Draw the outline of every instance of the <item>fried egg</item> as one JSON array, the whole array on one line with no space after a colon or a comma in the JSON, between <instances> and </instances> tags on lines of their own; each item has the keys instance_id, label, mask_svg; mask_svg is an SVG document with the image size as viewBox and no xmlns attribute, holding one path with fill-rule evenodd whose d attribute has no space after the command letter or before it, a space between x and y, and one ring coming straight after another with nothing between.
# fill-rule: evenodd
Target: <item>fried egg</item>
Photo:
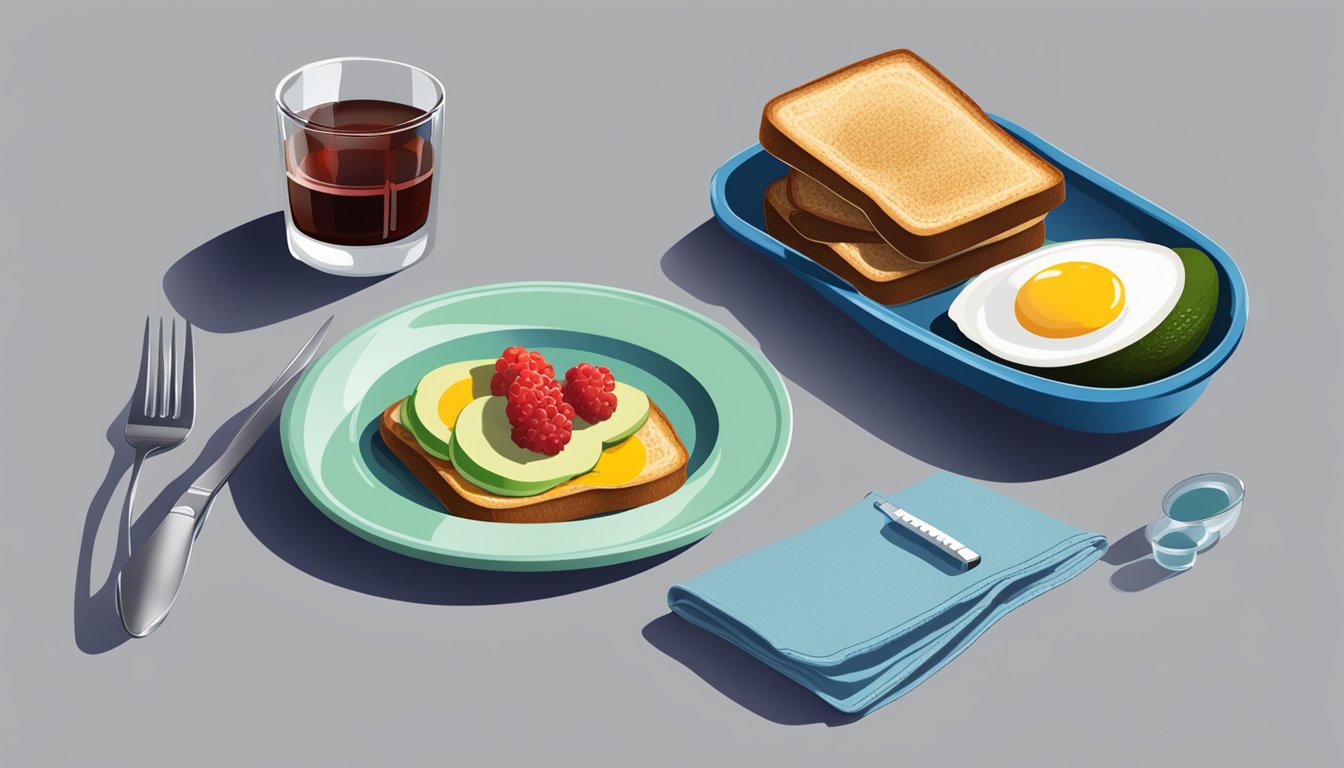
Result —
<instances>
[{"instance_id":1,"label":"fried egg","mask_svg":"<svg viewBox=\"0 0 1344 768\"><path fill-rule=\"evenodd\" d=\"M1063 242L1042 248L987 270L966 284L948 310L949 316L966 337L1000 359L1033 367L1061 367L1094 360L1128 346L1156 328L1174 308L1184 288L1185 274L1179 255L1167 247L1141 241L1120 239L1096 239Z\"/></svg>"}]
</instances>

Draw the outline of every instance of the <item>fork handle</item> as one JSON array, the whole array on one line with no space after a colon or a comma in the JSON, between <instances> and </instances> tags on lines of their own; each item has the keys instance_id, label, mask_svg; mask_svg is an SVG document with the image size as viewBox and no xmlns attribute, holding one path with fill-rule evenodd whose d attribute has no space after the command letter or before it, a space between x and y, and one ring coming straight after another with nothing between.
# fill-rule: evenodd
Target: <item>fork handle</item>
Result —
<instances>
[{"instance_id":1,"label":"fork handle","mask_svg":"<svg viewBox=\"0 0 1344 768\"><path fill-rule=\"evenodd\" d=\"M116 590L118 612L127 631L134 637L145 637L160 624L173 606L186 572L195 538L205 520L209 507L208 500L198 515L190 506L174 507L146 542L128 561L118 577Z\"/></svg>"},{"instance_id":2,"label":"fork handle","mask_svg":"<svg viewBox=\"0 0 1344 768\"><path fill-rule=\"evenodd\" d=\"M131 530L133 521L134 503L139 477L144 461L151 451L137 448L131 471L125 504L122 517L126 544L126 557L129 558L133 553L131 537Z\"/></svg>"}]
</instances>

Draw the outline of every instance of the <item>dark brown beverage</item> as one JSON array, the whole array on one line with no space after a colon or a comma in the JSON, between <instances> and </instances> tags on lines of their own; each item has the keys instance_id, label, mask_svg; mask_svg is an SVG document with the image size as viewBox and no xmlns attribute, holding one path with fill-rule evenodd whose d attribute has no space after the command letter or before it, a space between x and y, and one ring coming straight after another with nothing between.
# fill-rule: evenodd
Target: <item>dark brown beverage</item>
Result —
<instances>
[{"instance_id":1,"label":"dark brown beverage","mask_svg":"<svg viewBox=\"0 0 1344 768\"><path fill-rule=\"evenodd\" d=\"M292 135L286 145L288 191L293 224L303 233L318 240L339 245L364 246L384 244L404 238L424 226L430 210L433 155L428 121L416 125L427 113L408 105L378 100L349 100L322 104L299 113L309 124Z\"/></svg>"}]
</instances>

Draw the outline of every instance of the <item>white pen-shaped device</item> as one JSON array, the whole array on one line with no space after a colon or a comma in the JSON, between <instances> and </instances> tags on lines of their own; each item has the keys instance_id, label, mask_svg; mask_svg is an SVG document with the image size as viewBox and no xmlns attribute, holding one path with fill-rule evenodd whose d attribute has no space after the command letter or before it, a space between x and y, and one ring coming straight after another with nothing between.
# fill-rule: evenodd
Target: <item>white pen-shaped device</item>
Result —
<instances>
[{"instance_id":1,"label":"white pen-shaped device","mask_svg":"<svg viewBox=\"0 0 1344 768\"><path fill-rule=\"evenodd\" d=\"M886 500L879 500L874 503L876 508L897 524L946 553L968 570L977 566L982 561L978 554L951 536Z\"/></svg>"}]
</instances>

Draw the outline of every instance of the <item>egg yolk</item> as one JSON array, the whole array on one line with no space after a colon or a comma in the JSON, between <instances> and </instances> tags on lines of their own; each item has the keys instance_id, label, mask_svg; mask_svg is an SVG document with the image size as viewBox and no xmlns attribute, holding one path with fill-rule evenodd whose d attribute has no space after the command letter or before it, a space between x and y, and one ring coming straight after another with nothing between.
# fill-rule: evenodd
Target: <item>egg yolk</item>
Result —
<instances>
[{"instance_id":1,"label":"egg yolk","mask_svg":"<svg viewBox=\"0 0 1344 768\"><path fill-rule=\"evenodd\" d=\"M568 482L604 487L617 487L634 481L642 471L647 461L647 448L638 437L632 436L617 444L604 449L592 470ZM473 400L474 382L469 378L455 383L445 390L438 403L438 417L450 429L454 428L458 417L467 404Z\"/></svg>"},{"instance_id":2,"label":"egg yolk","mask_svg":"<svg viewBox=\"0 0 1344 768\"><path fill-rule=\"evenodd\" d=\"M634 480L643 469L647 459L647 449L639 438L633 436L617 444L605 449L594 468L587 473L578 477L576 481L587 485L613 487L623 485Z\"/></svg>"},{"instance_id":3,"label":"egg yolk","mask_svg":"<svg viewBox=\"0 0 1344 768\"><path fill-rule=\"evenodd\" d=\"M457 419L463 409L473 398L473 379L467 378L453 384L446 389L440 398L437 409L439 418L444 425L450 429L454 428Z\"/></svg>"},{"instance_id":4,"label":"egg yolk","mask_svg":"<svg viewBox=\"0 0 1344 768\"><path fill-rule=\"evenodd\" d=\"M1123 284L1115 274L1104 266L1087 262L1062 262L1037 272L1018 291L1015 304L1016 317L1022 326L1036 335L1051 338L1069 338L1096 331L1116 319L1123 309L1125 296Z\"/></svg>"}]
</instances>

